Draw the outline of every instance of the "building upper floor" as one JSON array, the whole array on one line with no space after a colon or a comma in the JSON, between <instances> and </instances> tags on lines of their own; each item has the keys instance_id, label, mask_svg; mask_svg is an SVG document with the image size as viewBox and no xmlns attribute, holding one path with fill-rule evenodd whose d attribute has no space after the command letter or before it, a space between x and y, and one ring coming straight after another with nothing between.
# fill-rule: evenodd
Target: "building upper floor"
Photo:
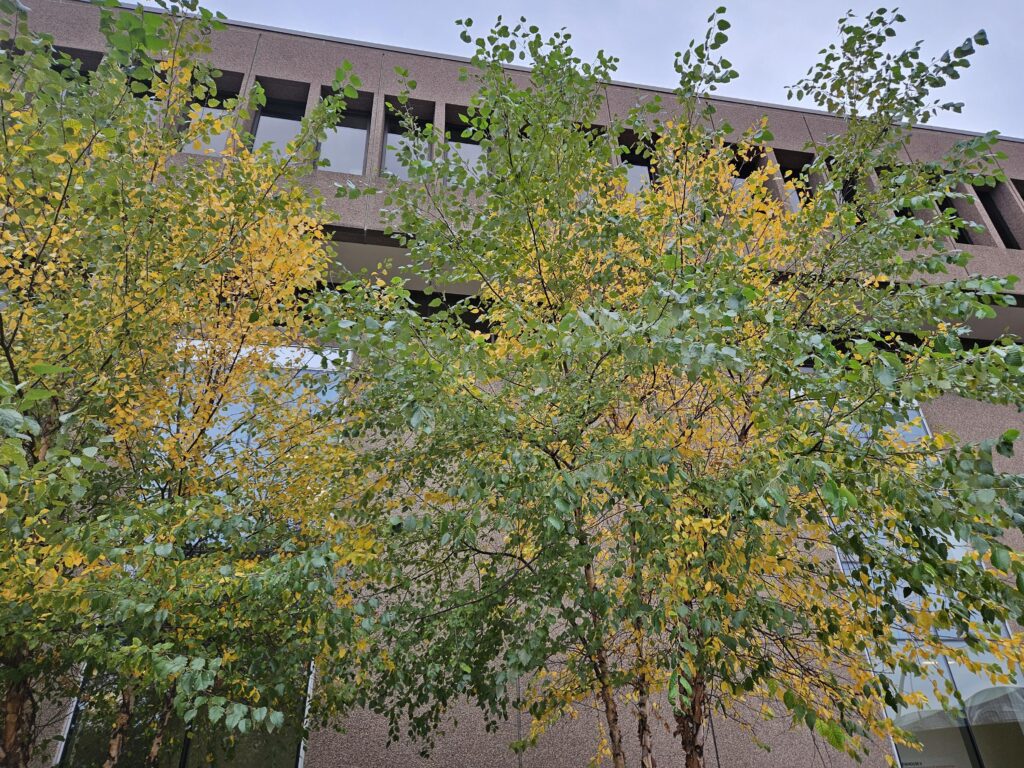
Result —
<instances>
[{"instance_id":1,"label":"building upper floor","mask_svg":"<svg viewBox=\"0 0 1024 768\"><path fill-rule=\"evenodd\" d=\"M323 166L308 177L309 185L322 193L345 252L340 260L354 264L373 264L389 244L383 233L379 195L353 199L334 195L339 184L379 186L382 174L404 172L396 158L403 128L388 107L404 89L399 71L406 70L418 85L407 107L418 121L451 131L453 138L461 134L460 118L476 89L472 78L459 77L468 60L448 55L404 49L231 21L224 29L212 32L210 63L221 72L218 82L221 98L243 94L259 83L267 101L253 116L249 129L257 145L269 142L282 145L297 134L300 120L329 92L339 64L348 60L362 84L341 120L319 146ZM1024 139L1001 137L996 146L1002 157L997 161L1008 179L993 187L975 188L973 196L956 201L957 215L979 226L960 235L957 243L973 255L968 271L999 276L1024 275ZM733 126L737 135L765 117L774 140L763 162L771 162L783 172L798 172L830 136L845 130L842 119L818 111L715 97L713 123ZM99 28L99 8L85 0L35 0L31 5L30 26L53 36L57 45L89 66L95 66L103 55L104 39ZM940 128L915 127L905 145L907 161L936 159L969 134ZM621 83L609 83L603 93L607 115L622 115L636 105L670 93L664 89ZM979 339L1008 331L1024 336L1024 307L1019 306L971 329ZM626 155L631 183L642 183L649 173L642 160ZM529 71L515 70L526 81Z\"/></svg>"}]
</instances>

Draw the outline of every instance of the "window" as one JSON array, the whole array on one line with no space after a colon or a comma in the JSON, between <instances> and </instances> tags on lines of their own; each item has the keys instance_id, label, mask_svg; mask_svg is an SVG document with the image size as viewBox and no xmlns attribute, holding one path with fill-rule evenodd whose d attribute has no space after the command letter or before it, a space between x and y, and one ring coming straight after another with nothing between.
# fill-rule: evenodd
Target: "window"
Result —
<instances>
[{"instance_id":1,"label":"window","mask_svg":"<svg viewBox=\"0 0 1024 768\"><path fill-rule=\"evenodd\" d=\"M1020 250L1024 241L1024 210L1016 199L1008 184L998 181L994 187L981 186L973 188L976 196L988 215L1002 243L1006 248Z\"/></svg>"},{"instance_id":2,"label":"window","mask_svg":"<svg viewBox=\"0 0 1024 768\"><path fill-rule=\"evenodd\" d=\"M241 87L243 77L241 73L224 72L215 79L216 91L210 94L201 106L199 112L199 119L223 117L227 115L229 111L224 105L225 101L238 98ZM226 149L229 132L221 131L196 144L191 142L183 148L184 153L195 154L220 154Z\"/></svg>"},{"instance_id":3,"label":"window","mask_svg":"<svg viewBox=\"0 0 1024 768\"><path fill-rule=\"evenodd\" d=\"M972 233L968 228L958 228L954 239L956 243L964 245L969 245L973 244ZM950 198L944 198L939 204L939 209L944 212L951 211L954 216L968 220L960 214L960 209Z\"/></svg>"},{"instance_id":4,"label":"window","mask_svg":"<svg viewBox=\"0 0 1024 768\"><path fill-rule=\"evenodd\" d=\"M966 664L951 658L938 658L929 664L928 674L922 678L897 672L893 677L901 693L920 691L928 698L921 706L907 709L894 715L894 723L911 732L921 743L920 750L897 745L897 754L903 768L1007 768L1020 764L1020 757L1024 752L1024 688L1019 685L993 685L987 674L970 671ZM936 687L941 691L958 693L963 702L963 707L955 707L950 711L944 710L935 694ZM971 661L983 664L995 662L990 656L974 655ZM951 647L964 646L958 641L948 643ZM950 704L956 702L956 697L951 695Z\"/></svg>"},{"instance_id":5,"label":"window","mask_svg":"<svg viewBox=\"0 0 1024 768\"><path fill-rule=\"evenodd\" d=\"M360 175L365 173L366 150L372 111L372 94L360 92L356 100L347 100L347 105L343 115L335 127L328 129L320 147L320 157L325 163L322 167L330 171ZM331 93L330 88L325 87L322 92L323 97Z\"/></svg>"},{"instance_id":6,"label":"window","mask_svg":"<svg viewBox=\"0 0 1024 768\"><path fill-rule=\"evenodd\" d=\"M400 159L401 150L409 144L406 134L407 125L402 123L405 112L410 116L418 129L424 128L432 119L434 107L433 103L409 98L404 106L392 97L387 97L388 114L386 118L384 147L383 152L382 172L403 179L408 179L408 168L403 165Z\"/></svg>"},{"instance_id":7,"label":"window","mask_svg":"<svg viewBox=\"0 0 1024 768\"><path fill-rule=\"evenodd\" d=\"M103 54L99 52L82 49L72 48L61 46L54 46L55 51L69 57L68 64L78 70L81 74L88 74L97 70L103 58ZM58 69L62 69L67 65L63 62L58 63Z\"/></svg>"},{"instance_id":8,"label":"window","mask_svg":"<svg viewBox=\"0 0 1024 768\"><path fill-rule=\"evenodd\" d=\"M654 176L651 166L651 148L643 146L635 133L631 131L625 131L619 138L621 160L626 169L626 188L629 193L637 194L650 184Z\"/></svg>"},{"instance_id":9,"label":"window","mask_svg":"<svg viewBox=\"0 0 1024 768\"><path fill-rule=\"evenodd\" d=\"M734 190L739 190L754 171L761 167L763 162L763 158L760 154L754 153L744 156L740 154L740 148L736 145L729 145L729 149L731 153L731 162L734 167L734 174L731 182Z\"/></svg>"},{"instance_id":10,"label":"window","mask_svg":"<svg viewBox=\"0 0 1024 768\"><path fill-rule=\"evenodd\" d=\"M781 198L789 210L795 212L799 208L801 198L813 192L815 184L809 176L809 166L814 162L814 157L811 153L790 150L774 149L773 151L784 184L781 189Z\"/></svg>"},{"instance_id":11,"label":"window","mask_svg":"<svg viewBox=\"0 0 1024 768\"><path fill-rule=\"evenodd\" d=\"M295 768L302 740L300 724L305 710L304 691L285 704L292 714L286 717L284 727L272 733L256 730L222 739L220 729L215 736L204 722L207 713L202 712L189 730L176 716L168 723L156 765L160 768L199 768L212 765L234 768L257 765L269 768ZM83 681L80 695L74 706L71 726L65 742L60 746L56 762L57 768L92 768L103 763L106 757L118 702L112 681L91 675ZM143 692L136 697L129 731L122 749L120 765L145 766L152 743L158 732L159 703Z\"/></svg>"},{"instance_id":12,"label":"window","mask_svg":"<svg viewBox=\"0 0 1024 768\"><path fill-rule=\"evenodd\" d=\"M268 145L277 154L284 154L287 144L298 136L301 128L301 121L305 113L309 85L267 77L256 80L262 86L266 96L266 103L257 114L254 129L254 145L256 149Z\"/></svg>"},{"instance_id":13,"label":"window","mask_svg":"<svg viewBox=\"0 0 1024 768\"><path fill-rule=\"evenodd\" d=\"M903 768L1006 768L1017 765L1024 750L1024 687L1017 685L994 685L986 674L971 671L965 664L953 658L942 656L925 662L926 673L920 676L899 670L883 669L878 672L891 678L900 694L919 693L924 699L920 705L890 713L895 724L914 735L920 743L919 749L896 745L897 756ZM903 440L914 442L929 434L927 423L918 408L908 408L900 430ZM967 645L957 635L944 633L933 636L950 649L965 650ZM952 541L949 556L954 560L963 557L970 548L965 542ZM856 559L839 553L839 564L848 574L861 564ZM995 664L993 657L972 653L972 663ZM936 692L950 696L945 707ZM956 708L956 692L965 706ZM898 632L908 643L913 641L907 634ZM910 594L906 601L919 600Z\"/></svg>"},{"instance_id":14,"label":"window","mask_svg":"<svg viewBox=\"0 0 1024 768\"><path fill-rule=\"evenodd\" d=\"M445 128L448 150L465 165L471 168L476 165L482 155L483 150L478 140L466 133L472 133L472 129L461 119L465 114L465 108L449 105L446 108L446 119Z\"/></svg>"}]
</instances>

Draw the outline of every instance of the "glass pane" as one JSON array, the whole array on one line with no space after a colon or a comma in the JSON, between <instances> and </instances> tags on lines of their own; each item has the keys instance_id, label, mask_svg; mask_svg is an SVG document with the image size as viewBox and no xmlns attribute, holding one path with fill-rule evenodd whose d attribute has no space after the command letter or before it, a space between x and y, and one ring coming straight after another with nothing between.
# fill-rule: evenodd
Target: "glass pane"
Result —
<instances>
[{"instance_id":1,"label":"glass pane","mask_svg":"<svg viewBox=\"0 0 1024 768\"><path fill-rule=\"evenodd\" d=\"M222 153L226 148L228 132L224 131L216 134L211 134L208 141L200 143L200 147L197 150L191 142L184 148L184 152L193 154ZM227 115L228 110L221 108L202 107L200 110L200 119L205 119L209 116L213 119Z\"/></svg>"},{"instance_id":2,"label":"glass pane","mask_svg":"<svg viewBox=\"0 0 1024 768\"><path fill-rule=\"evenodd\" d=\"M969 734L962 720L955 718L944 710L934 694L934 682L938 681L940 689L950 680L944 660L937 660L932 667L932 673L925 677L898 672L894 674L898 689L905 695L911 693L922 693L927 699L919 708L908 708L892 717L896 725L912 733L922 745L919 750L897 744L897 752L903 768L979 768L973 760Z\"/></svg>"},{"instance_id":3,"label":"glass pane","mask_svg":"<svg viewBox=\"0 0 1024 768\"><path fill-rule=\"evenodd\" d=\"M785 203L788 210L795 213L800 209L800 198L799 194L795 188L790 186L784 188L784 193L786 197Z\"/></svg>"},{"instance_id":4,"label":"glass pane","mask_svg":"<svg viewBox=\"0 0 1024 768\"><path fill-rule=\"evenodd\" d=\"M364 173L365 154L367 141L367 132L366 127L358 127L350 125L341 125L328 130L321 145L320 154L322 159L328 161L326 168L332 171L354 174L360 174Z\"/></svg>"},{"instance_id":5,"label":"glass pane","mask_svg":"<svg viewBox=\"0 0 1024 768\"><path fill-rule=\"evenodd\" d=\"M301 735L294 722L274 732L254 731L244 734L236 734L227 740L220 738L210 738L204 734L194 734L189 745L186 765L190 768L206 768L213 765L222 768L247 768L254 765L263 768L292 768L296 766Z\"/></svg>"},{"instance_id":6,"label":"glass pane","mask_svg":"<svg viewBox=\"0 0 1024 768\"><path fill-rule=\"evenodd\" d=\"M275 117L261 114L257 121L254 146L258 148L269 143L274 151L279 154L283 153L287 144L298 136L301 126L301 121L291 118Z\"/></svg>"},{"instance_id":7,"label":"glass pane","mask_svg":"<svg viewBox=\"0 0 1024 768\"><path fill-rule=\"evenodd\" d=\"M627 175L627 190L634 194L639 192L650 183L650 170L648 166L626 163Z\"/></svg>"},{"instance_id":8,"label":"glass pane","mask_svg":"<svg viewBox=\"0 0 1024 768\"><path fill-rule=\"evenodd\" d=\"M466 142L454 141L449 141L449 150L467 166L471 168L477 163L482 154L482 147L478 144Z\"/></svg>"},{"instance_id":9,"label":"glass pane","mask_svg":"<svg viewBox=\"0 0 1024 768\"><path fill-rule=\"evenodd\" d=\"M964 700L967 719L981 758L982 768L1012 768L1020 765L1024 759L1024 688L1019 685L994 685L986 672L973 672L964 665L950 661L950 667L954 682ZM985 663L995 661L990 655L978 655L978 661Z\"/></svg>"},{"instance_id":10,"label":"glass pane","mask_svg":"<svg viewBox=\"0 0 1024 768\"><path fill-rule=\"evenodd\" d=\"M408 179L408 170L399 162L398 155L399 150L406 145L407 140L403 134L391 131L388 131L385 136L386 147L384 152L383 171L396 176L402 179Z\"/></svg>"},{"instance_id":11,"label":"glass pane","mask_svg":"<svg viewBox=\"0 0 1024 768\"><path fill-rule=\"evenodd\" d=\"M61 768L93 768L103 763L107 756L112 729L117 713L119 703L117 693L110 681L92 677L83 683L81 696L76 706L73 723L59 763ZM160 715L159 708L150 695L141 694L136 697L130 727L121 752L119 764L128 766L145 765L154 740L157 734ZM158 768L174 768L178 765L183 732L180 722L175 719L167 727L157 761Z\"/></svg>"}]
</instances>

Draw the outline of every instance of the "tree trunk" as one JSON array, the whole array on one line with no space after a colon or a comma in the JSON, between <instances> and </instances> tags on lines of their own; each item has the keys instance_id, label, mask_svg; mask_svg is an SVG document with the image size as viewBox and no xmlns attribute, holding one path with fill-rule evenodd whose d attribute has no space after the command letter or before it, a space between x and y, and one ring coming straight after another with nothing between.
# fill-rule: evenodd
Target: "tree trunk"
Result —
<instances>
[{"instance_id":1,"label":"tree trunk","mask_svg":"<svg viewBox=\"0 0 1024 768\"><path fill-rule=\"evenodd\" d=\"M109 744L107 758L102 768L114 768L119 761L130 723L134 705L134 694L131 687L127 687L121 691L121 701Z\"/></svg>"},{"instance_id":2,"label":"tree trunk","mask_svg":"<svg viewBox=\"0 0 1024 768\"><path fill-rule=\"evenodd\" d=\"M625 755L622 743L622 738L614 692L610 684L605 653L603 646L594 654L594 670L598 679L601 698L604 707L608 729L609 744L614 768L626 768Z\"/></svg>"},{"instance_id":3,"label":"tree trunk","mask_svg":"<svg viewBox=\"0 0 1024 768\"><path fill-rule=\"evenodd\" d=\"M625 768L626 762L614 691L611 685L606 652L601 631L601 617L592 609L590 613L592 624L596 630L595 634L601 639L592 654L592 663L606 717L609 743L614 768ZM589 591L593 594L598 591L592 565L588 563L584 568L584 572Z\"/></svg>"},{"instance_id":4,"label":"tree trunk","mask_svg":"<svg viewBox=\"0 0 1024 768\"><path fill-rule=\"evenodd\" d=\"M175 692L175 688L172 686L165 696L163 706L157 724L157 729L148 754L146 764L148 766L157 766L166 735L167 729L174 711L173 705Z\"/></svg>"},{"instance_id":5,"label":"tree trunk","mask_svg":"<svg viewBox=\"0 0 1024 768\"><path fill-rule=\"evenodd\" d=\"M640 764L642 768L656 768L656 763L653 753L653 739L650 724L649 701L649 692L646 677L640 674L637 683L637 691L638 695L637 706L638 713L637 718L637 728L641 758Z\"/></svg>"},{"instance_id":6,"label":"tree trunk","mask_svg":"<svg viewBox=\"0 0 1024 768\"><path fill-rule=\"evenodd\" d=\"M35 701L30 681L26 678L8 686L4 699L4 725L3 742L0 748L0 763L7 768L23 768L28 765L32 755L36 714Z\"/></svg>"},{"instance_id":7,"label":"tree trunk","mask_svg":"<svg viewBox=\"0 0 1024 768\"><path fill-rule=\"evenodd\" d=\"M680 741L684 756L684 768L703 768L704 762L702 725L703 725L706 692L704 680L698 676L692 683L692 695L688 706L683 710L677 710L675 715L676 729L676 734Z\"/></svg>"}]
</instances>

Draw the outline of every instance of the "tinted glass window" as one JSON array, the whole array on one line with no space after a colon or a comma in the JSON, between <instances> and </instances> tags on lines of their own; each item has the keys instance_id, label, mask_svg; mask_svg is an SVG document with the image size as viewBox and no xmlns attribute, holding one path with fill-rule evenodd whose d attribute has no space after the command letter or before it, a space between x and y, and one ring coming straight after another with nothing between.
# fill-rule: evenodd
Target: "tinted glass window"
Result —
<instances>
[{"instance_id":1,"label":"tinted glass window","mask_svg":"<svg viewBox=\"0 0 1024 768\"><path fill-rule=\"evenodd\" d=\"M259 148L269 144L276 153L284 153L287 144L298 136L301 126L300 119L291 117L280 117L264 113L259 116L256 127L254 147Z\"/></svg>"},{"instance_id":2,"label":"tinted glass window","mask_svg":"<svg viewBox=\"0 0 1024 768\"><path fill-rule=\"evenodd\" d=\"M184 148L183 152L194 154L220 153L225 150L228 136L226 131L210 135L208 141L200 142L197 148L193 142ZM227 114L227 110L222 108L202 107L200 110L200 119L207 119L209 115L214 118L218 117L222 117Z\"/></svg>"},{"instance_id":3,"label":"tinted glass window","mask_svg":"<svg viewBox=\"0 0 1024 768\"><path fill-rule=\"evenodd\" d=\"M389 125L389 129L385 136L385 145L383 164L383 171L403 179L409 178L407 170L399 160L399 152L405 145L407 141L404 135L400 132L396 130L391 130Z\"/></svg>"},{"instance_id":4,"label":"tinted glass window","mask_svg":"<svg viewBox=\"0 0 1024 768\"><path fill-rule=\"evenodd\" d=\"M625 165L627 173L627 190L634 194L639 192L650 183L651 176L649 167L645 165L635 164L627 162Z\"/></svg>"},{"instance_id":5,"label":"tinted glass window","mask_svg":"<svg viewBox=\"0 0 1024 768\"><path fill-rule=\"evenodd\" d=\"M370 119L368 115L351 114L345 116L335 128L328 130L321 146L320 157L328 162L325 168L333 171L354 174L364 174L367 139Z\"/></svg>"}]
</instances>

